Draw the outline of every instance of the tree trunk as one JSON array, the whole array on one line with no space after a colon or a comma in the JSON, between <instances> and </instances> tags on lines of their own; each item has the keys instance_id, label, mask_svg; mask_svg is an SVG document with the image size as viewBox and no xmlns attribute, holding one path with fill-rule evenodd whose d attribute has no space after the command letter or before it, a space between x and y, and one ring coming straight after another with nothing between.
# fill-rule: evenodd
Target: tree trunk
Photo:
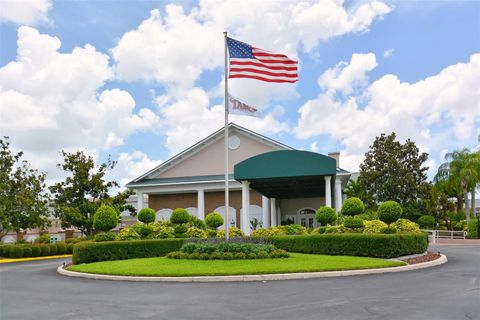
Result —
<instances>
[{"instance_id":1,"label":"tree trunk","mask_svg":"<svg viewBox=\"0 0 480 320\"><path fill-rule=\"evenodd\" d=\"M457 213L461 211L463 208L463 198L459 195L456 196L457 200L456 207L456 211Z\"/></svg>"},{"instance_id":2,"label":"tree trunk","mask_svg":"<svg viewBox=\"0 0 480 320\"><path fill-rule=\"evenodd\" d=\"M475 198L476 188L473 188L473 189L471 193L471 211L474 217L476 216L476 212L475 211L476 207Z\"/></svg>"},{"instance_id":3,"label":"tree trunk","mask_svg":"<svg viewBox=\"0 0 480 320\"><path fill-rule=\"evenodd\" d=\"M464 190L464 194L465 210L466 220L467 224L469 223L470 219L469 200L468 202L468 191L466 190Z\"/></svg>"}]
</instances>

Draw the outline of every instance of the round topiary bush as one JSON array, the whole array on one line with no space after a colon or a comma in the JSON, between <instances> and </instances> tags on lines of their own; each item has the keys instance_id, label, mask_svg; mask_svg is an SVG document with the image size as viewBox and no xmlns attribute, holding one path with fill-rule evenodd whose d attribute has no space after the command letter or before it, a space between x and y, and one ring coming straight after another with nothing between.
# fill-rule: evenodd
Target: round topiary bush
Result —
<instances>
[{"instance_id":1,"label":"round topiary bush","mask_svg":"<svg viewBox=\"0 0 480 320\"><path fill-rule=\"evenodd\" d=\"M19 245L12 245L9 249L9 257L12 258L22 258L23 256L24 249L23 246Z\"/></svg>"},{"instance_id":2,"label":"round topiary bush","mask_svg":"<svg viewBox=\"0 0 480 320\"><path fill-rule=\"evenodd\" d=\"M362 214L365 210L365 206L362 200L356 197L352 197L347 199L343 202L341 211L342 215L350 216L354 216L360 214Z\"/></svg>"},{"instance_id":3,"label":"round topiary bush","mask_svg":"<svg viewBox=\"0 0 480 320\"><path fill-rule=\"evenodd\" d=\"M94 229L98 231L102 231L106 232L116 227L118 223L118 214L115 209L110 206L106 205L101 205L97 210L94 215L93 219L93 223Z\"/></svg>"},{"instance_id":4,"label":"round topiary bush","mask_svg":"<svg viewBox=\"0 0 480 320\"><path fill-rule=\"evenodd\" d=\"M435 225L435 218L432 216L426 215L422 215L417 221L418 225L419 223L420 228L426 229L433 228Z\"/></svg>"},{"instance_id":5,"label":"round topiary bush","mask_svg":"<svg viewBox=\"0 0 480 320\"><path fill-rule=\"evenodd\" d=\"M99 242L110 241L114 241L116 237L116 234L112 232L103 232L96 234L94 237L94 241Z\"/></svg>"},{"instance_id":6,"label":"round topiary bush","mask_svg":"<svg viewBox=\"0 0 480 320\"><path fill-rule=\"evenodd\" d=\"M190 218L190 216L187 210L183 208L176 208L171 214L170 219L171 223L178 224L183 224L189 222Z\"/></svg>"},{"instance_id":7,"label":"round topiary bush","mask_svg":"<svg viewBox=\"0 0 480 320\"><path fill-rule=\"evenodd\" d=\"M337 219L337 215L334 209L330 207L325 206L321 206L316 212L316 220L322 225L333 224Z\"/></svg>"},{"instance_id":8,"label":"round topiary bush","mask_svg":"<svg viewBox=\"0 0 480 320\"><path fill-rule=\"evenodd\" d=\"M153 209L149 208L144 208L140 210L138 214L138 220L144 223L150 223L155 221L156 215L155 211Z\"/></svg>"},{"instance_id":9,"label":"round topiary bush","mask_svg":"<svg viewBox=\"0 0 480 320\"><path fill-rule=\"evenodd\" d=\"M364 223L362 219L358 217L357 217L350 216L345 219L344 224L343 222L344 227L352 229L359 229L363 227L364 225Z\"/></svg>"},{"instance_id":10,"label":"round topiary bush","mask_svg":"<svg viewBox=\"0 0 480 320\"><path fill-rule=\"evenodd\" d=\"M211 212L206 216L205 221L206 225L213 229L215 229L224 224L224 220L222 216L219 213L215 212Z\"/></svg>"},{"instance_id":11,"label":"round topiary bush","mask_svg":"<svg viewBox=\"0 0 480 320\"><path fill-rule=\"evenodd\" d=\"M43 244L39 246L41 250L41 256L49 256L50 254L50 249L49 245Z\"/></svg>"},{"instance_id":12,"label":"round topiary bush","mask_svg":"<svg viewBox=\"0 0 480 320\"><path fill-rule=\"evenodd\" d=\"M50 249L50 255L56 255L57 251L57 247L56 244L52 244L48 245Z\"/></svg>"},{"instance_id":13,"label":"round topiary bush","mask_svg":"<svg viewBox=\"0 0 480 320\"><path fill-rule=\"evenodd\" d=\"M185 224L179 224L174 227L174 232L177 234L182 234L187 232L188 228Z\"/></svg>"},{"instance_id":14,"label":"round topiary bush","mask_svg":"<svg viewBox=\"0 0 480 320\"><path fill-rule=\"evenodd\" d=\"M66 244L61 242L60 242L56 244L57 246L57 253L58 255L62 255L66 253Z\"/></svg>"},{"instance_id":15,"label":"round topiary bush","mask_svg":"<svg viewBox=\"0 0 480 320\"><path fill-rule=\"evenodd\" d=\"M379 206L378 211L378 215L380 220L388 224L389 224L398 220L401 216L403 210L399 203L395 201L385 201Z\"/></svg>"},{"instance_id":16,"label":"round topiary bush","mask_svg":"<svg viewBox=\"0 0 480 320\"><path fill-rule=\"evenodd\" d=\"M24 246L23 249L23 257L31 257L32 255L32 247L30 246Z\"/></svg>"},{"instance_id":17,"label":"round topiary bush","mask_svg":"<svg viewBox=\"0 0 480 320\"><path fill-rule=\"evenodd\" d=\"M30 248L32 249L31 257L39 257L41 254L41 250L40 246L34 245Z\"/></svg>"},{"instance_id":18,"label":"round topiary bush","mask_svg":"<svg viewBox=\"0 0 480 320\"><path fill-rule=\"evenodd\" d=\"M421 231L418 225L415 223L407 219L398 219L398 220L390 225L392 227L396 229L398 234L399 233L420 233Z\"/></svg>"}]
</instances>

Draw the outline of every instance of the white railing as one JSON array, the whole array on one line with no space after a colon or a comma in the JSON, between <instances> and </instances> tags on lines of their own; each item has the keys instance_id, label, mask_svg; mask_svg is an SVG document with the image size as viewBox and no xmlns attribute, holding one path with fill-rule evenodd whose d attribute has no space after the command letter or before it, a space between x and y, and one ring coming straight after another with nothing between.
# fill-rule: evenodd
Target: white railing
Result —
<instances>
[{"instance_id":1,"label":"white railing","mask_svg":"<svg viewBox=\"0 0 480 320\"><path fill-rule=\"evenodd\" d=\"M421 230L424 232L428 232L431 237L432 243L434 244L436 243L436 239L466 239L467 233L466 231L462 231L442 230Z\"/></svg>"}]
</instances>

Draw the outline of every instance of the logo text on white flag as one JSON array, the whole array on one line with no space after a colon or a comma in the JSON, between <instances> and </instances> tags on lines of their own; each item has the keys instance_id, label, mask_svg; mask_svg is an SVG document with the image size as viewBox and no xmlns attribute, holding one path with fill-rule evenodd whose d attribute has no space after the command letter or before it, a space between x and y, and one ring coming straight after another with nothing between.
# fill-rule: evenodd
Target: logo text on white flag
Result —
<instances>
[{"instance_id":1,"label":"logo text on white flag","mask_svg":"<svg viewBox=\"0 0 480 320\"><path fill-rule=\"evenodd\" d=\"M261 117L261 115L257 107L247 105L247 104L240 101L236 98L229 94L228 99L229 113L232 114L251 116L257 117Z\"/></svg>"}]
</instances>

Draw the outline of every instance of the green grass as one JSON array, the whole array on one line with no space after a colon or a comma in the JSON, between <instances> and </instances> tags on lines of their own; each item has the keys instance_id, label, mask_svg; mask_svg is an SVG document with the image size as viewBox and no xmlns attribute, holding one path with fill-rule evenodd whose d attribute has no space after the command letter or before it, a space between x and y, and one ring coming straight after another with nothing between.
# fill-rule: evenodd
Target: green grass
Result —
<instances>
[{"instance_id":1,"label":"green grass","mask_svg":"<svg viewBox=\"0 0 480 320\"><path fill-rule=\"evenodd\" d=\"M108 261L70 266L67 270L89 273L113 275L142 276L170 276L231 275L288 273L341 270L365 269L400 266L406 264L402 262L396 262L375 258L344 256L334 256L291 253L289 258L279 259L239 260L191 260L169 259L165 257L136 259L115 261Z\"/></svg>"}]
</instances>

